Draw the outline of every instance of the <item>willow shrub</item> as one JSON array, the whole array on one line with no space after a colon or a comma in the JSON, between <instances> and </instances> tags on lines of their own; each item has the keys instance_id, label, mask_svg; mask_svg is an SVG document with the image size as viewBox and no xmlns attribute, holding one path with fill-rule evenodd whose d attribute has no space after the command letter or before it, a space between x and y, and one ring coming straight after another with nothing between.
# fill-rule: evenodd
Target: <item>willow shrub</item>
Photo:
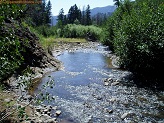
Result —
<instances>
[{"instance_id":1,"label":"willow shrub","mask_svg":"<svg viewBox=\"0 0 164 123\"><path fill-rule=\"evenodd\" d=\"M85 38L87 37L87 33L88 33L97 40L99 40L102 33L102 29L98 27L92 25L90 26L79 25L73 24L69 24L65 26L63 30L58 30L58 35L62 36L61 35L66 38Z\"/></svg>"},{"instance_id":2,"label":"willow shrub","mask_svg":"<svg viewBox=\"0 0 164 123\"><path fill-rule=\"evenodd\" d=\"M109 46L110 50L114 51L114 43L113 41L115 37L115 32L117 29L118 31L121 24L121 22L123 19L124 14L130 14L130 13L134 6L134 3L132 2L129 1L131 0L125 0L120 3L120 7L115 10L114 13L111 14L113 15L108 18L104 27L104 32L101 38L102 38L102 43Z\"/></svg>"},{"instance_id":3,"label":"willow shrub","mask_svg":"<svg viewBox=\"0 0 164 123\"><path fill-rule=\"evenodd\" d=\"M48 25L41 25L43 26L34 27L34 28L37 34L38 33L40 35L45 36L43 37L48 37L57 35L56 30L57 30L55 26L52 26L52 27Z\"/></svg>"},{"instance_id":4,"label":"willow shrub","mask_svg":"<svg viewBox=\"0 0 164 123\"><path fill-rule=\"evenodd\" d=\"M155 1L151 3L150 4L150 0L145 0L145 3L144 1L137 3L135 7L131 10L131 14L125 13L124 12L123 18L121 22L119 27L115 27L114 32L114 42L113 40L115 53L120 57L120 64L125 68L126 68L136 74L149 77L153 77L157 78L162 77L162 73L164 66L164 13L164 5L161 0L157 5Z\"/></svg>"}]
</instances>

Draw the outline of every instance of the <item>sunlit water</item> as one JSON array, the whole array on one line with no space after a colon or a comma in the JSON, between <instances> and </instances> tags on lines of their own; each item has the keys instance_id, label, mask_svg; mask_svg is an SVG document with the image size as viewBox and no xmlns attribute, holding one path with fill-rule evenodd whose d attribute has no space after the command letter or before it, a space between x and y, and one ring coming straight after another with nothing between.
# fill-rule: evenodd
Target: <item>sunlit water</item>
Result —
<instances>
[{"instance_id":1,"label":"sunlit water","mask_svg":"<svg viewBox=\"0 0 164 123\"><path fill-rule=\"evenodd\" d=\"M111 54L102 47L98 46L97 49L82 49L71 52L66 51L61 55L56 58L63 62L63 69L59 71L46 74L44 78L42 79L37 91L50 79L54 80L54 88L47 87L46 91L47 91L55 97L55 100L50 104L55 106L57 105L62 112L59 118L76 123L86 123L90 122L97 123L112 123L114 122L119 123L129 122L127 123L149 122L151 123L164 122L164 92L155 92L149 89L139 88L133 84L126 84L131 82L126 78L130 73L126 71L122 71L117 69L111 69L110 61L110 57L106 57ZM109 77L115 80L119 79L121 84L114 86L104 86L104 79ZM123 119L120 118L125 113L129 114ZM109 112L110 109L113 112Z\"/></svg>"}]
</instances>

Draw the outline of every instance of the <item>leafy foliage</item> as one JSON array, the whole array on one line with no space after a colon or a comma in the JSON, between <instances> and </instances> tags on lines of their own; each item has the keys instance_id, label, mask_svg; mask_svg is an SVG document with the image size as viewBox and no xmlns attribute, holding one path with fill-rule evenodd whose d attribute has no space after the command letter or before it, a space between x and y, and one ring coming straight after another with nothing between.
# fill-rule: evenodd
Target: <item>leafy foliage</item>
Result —
<instances>
[{"instance_id":1,"label":"leafy foliage","mask_svg":"<svg viewBox=\"0 0 164 123\"><path fill-rule=\"evenodd\" d=\"M48 37L56 35L56 27L52 27L45 25L40 25L42 26L35 27L36 33L45 37Z\"/></svg>"},{"instance_id":2,"label":"leafy foliage","mask_svg":"<svg viewBox=\"0 0 164 123\"><path fill-rule=\"evenodd\" d=\"M23 60L23 58L20 52L21 51L23 51L23 48L22 48L18 39L15 35L15 34L14 30L10 29L5 29L4 26L3 27L5 21L10 21L9 18L18 19L20 15L23 10L23 6L15 5L16 4L10 5L6 4L2 4L0 10L0 26L0 48L0 81L8 77L9 76L19 67Z\"/></svg>"},{"instance_id":3,"label":"leafy foliage","mask_svg":"<svg viewBox=\"0 0 164 123\"><path fill-rule=\"evenodd\" d=\"M131 71L135 74L150 78L153 77L158 78L163 76L158 72L163 70L164 66L163 67L164 59L164 14L163 16L164 10L164 5L162 0L154 1L156 0L143 0L141 1L139 0L133 3L127 0L116 10L116 11L112 16L107 22L108 28L106 28L107 34L105 40L105 42L113 46L114 48L114 52L120 57L120 61L119 61L121 66Z\"/></svg>"},{"instance_id":4,"label":"leafy foliage","mask_svg":"<svg viewBox=\"0 0 164 123\"><path fill-rule=\"evenodd\" d=\"M23 60L23 58L20 53L21 50L23 50L21 47L20 43L17 38L11 35L11 33L7 33L6 36L7 37L0 37L0 48L1 46L0 51L0 80L2 80L2 79L7 77L15 71L21 64Z\"/></svg>"}]
</instances>

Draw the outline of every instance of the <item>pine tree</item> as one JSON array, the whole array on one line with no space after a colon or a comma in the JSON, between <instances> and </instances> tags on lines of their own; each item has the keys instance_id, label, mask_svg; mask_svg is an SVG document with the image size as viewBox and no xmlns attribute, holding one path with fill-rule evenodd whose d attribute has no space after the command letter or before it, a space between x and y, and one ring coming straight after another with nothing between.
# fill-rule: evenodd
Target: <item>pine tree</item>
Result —
<instances>
[{"instance_id":1,"label":"pine tree","mask_svg":"<svg viewBox=\"0 0 164 123\"><path fill-rule=\"evenodd\" d=\"M91 25L91 15L89 14L91 14L90 10L90 6L88 5L87 4L86 13L86 21L85 25Z\"/></svg>"},{"instance_id":2,"label":"pine tree","mask_svg":"<svg viewBox=\"0 0 164 123\"><path fill-rule=\"evenodd\" d=\"M57 21L58 19L58 23L57 24L59 28L62 28L64 24L64 9L62 8L59 13L58 17Z\"/></svg>"},{"instance_id":3,"label":"pine tree","mask_svg":"<svg viewBox=\"0 0 164 123\"><path fill-rule=\"evenodd\" d=\"M114 1L116 6L119 7L120 5L120 0L112 0Z\"/></svg>"},{"instance_id":4,"label":"pine tree","mask_svg":"<svg viewBox=\"0 0 164 123\"><path fill-rule=\"evenodd\" d=\"M28 9L26 13L27 14L26 21L29 25L35 26L46 25L50 24L51 18L51 4L50 0L49 0L47 4L46 5L46 0L42 0L42 4L31 4L26 6Z\"/></svg>"},{"instance_id":5,"label":"pine tree","mask_svg":"<svg viewBox=\"0 0 164 123\"><path fill-rule=\"evenodd\" d=\"M76 21L75 20L77 21L77 19L80 23L81 21L81 10L79 9L78 8L76 4L75 5L70 7L68 14L68 21L71 25L72 24Z\"/></svg>"},{"instance_id":6,"label":"pine tree","mask_svg":"<svg viewBox=\"0 0 164 123\"><path fill-rule=\"evenodd\" d=\"M69 8L68 17L68 23L73 24L74 20L74 7L72 5L70 9Z\"/></svg>"},{"instance_id":7,"label":"pine tree","mask_svg":"<svg viewBox=\"0 0 164 123\"><path fill-rule=\"evenodd\" d=\"M86 18L85 13L85 6L83 6L83 9L81 13L81 24L84 25L85 25L85 18L86 20L85 16Z\"/></svg>"},{"instance_id":8,"label":"pine tree","mask_svg":"<svg viewBox=\"0 0 164 123\"><path fill-rule=\"evenodd\" d=\"M49 0L47 4L45 9L46 9L45 22L46 24L50 24L51 20L51 8L52 6L50 0Z\"/></svg>"},{"instance_id":9,"label":"pine tree","mask_svg":"<svg viewBox=\"0 0 164 123\"><path fill-rule=\"evenodd\" d=\"M68 20L66 15L64 15L64 17L63 24L66 25L68 24Z\"/></svg>"}]
</instances>

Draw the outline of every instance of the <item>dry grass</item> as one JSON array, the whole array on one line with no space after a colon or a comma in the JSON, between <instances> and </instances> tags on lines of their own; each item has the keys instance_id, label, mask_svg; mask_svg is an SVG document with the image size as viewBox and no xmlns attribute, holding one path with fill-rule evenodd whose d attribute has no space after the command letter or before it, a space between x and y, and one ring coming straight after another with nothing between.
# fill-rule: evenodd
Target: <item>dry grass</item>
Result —
<instances>
[{"instance_id":1,"label":"dry grass","mask_svg":"<svg viewBox=\"0 0 164 123\"><path fill-rule=\"evenodd\" d=\"M56 37L55 42L60 42L63 41L61 42L72 43L83 43L88 42L84 39L76 38L57 38Z\"/></svg>"},{"instance_id":2,"label":"dry grass","mask_svg":"<svg viewBox=\"0 0 164 123\"><path fill-rule=\"evenodd\" d=\"M47 38L43 37L40 37L40 42L44 49L49 49L47 48L55 43L55 38L56 37L52 36Z\"/></svg>"},{"instance_id":3,"label":"dry grass","mask_svg":"<svg viewBox=\"0 0 164 123\"><path fill-rule=\"evenodd\" d=\"M83 43L88 42L84 39L74 38L56 38L53 36L47 38L43 37L40 37L40 42L46 52L48 52L52 50L54 46L57 46L59 42L68 43Z\"/></svg>"},{"instance_id":4,"label":"dry grass","mask_svg":"<svg viewBox=\"0 0 164 123\"><path fill-rule=\"evenodd\" d=\"M1 103L0 108L0 113L4 112L6 109L7 112L6 113L15 112L16 108L15 110L14 106L16 103L16 99L14 94L12 93L8 93L0 91L0 105ZM13 114L7 117L4 121L5 122L11 123L9 122L13 121L11 120L14 119L16 118L16 114L14 113ZM10 102L6 102L3 100L7 99L12 100Z\"/></svg>"},{"instance_id":5,"label":"dry grass","mask_svg":"<svg viewBox=\"0 0 164 123\"><path fill-rule=\"evenodd\" d=\"M48 37L48 38L43 37L39 40L41 40L41 45L42 45L44 49L46 49L50 46L54 45L59 42L70 43L83 43L88 42L84 39L74 38L55 38L53 35L52 37Z\"/></svg>"}]
</instances>

